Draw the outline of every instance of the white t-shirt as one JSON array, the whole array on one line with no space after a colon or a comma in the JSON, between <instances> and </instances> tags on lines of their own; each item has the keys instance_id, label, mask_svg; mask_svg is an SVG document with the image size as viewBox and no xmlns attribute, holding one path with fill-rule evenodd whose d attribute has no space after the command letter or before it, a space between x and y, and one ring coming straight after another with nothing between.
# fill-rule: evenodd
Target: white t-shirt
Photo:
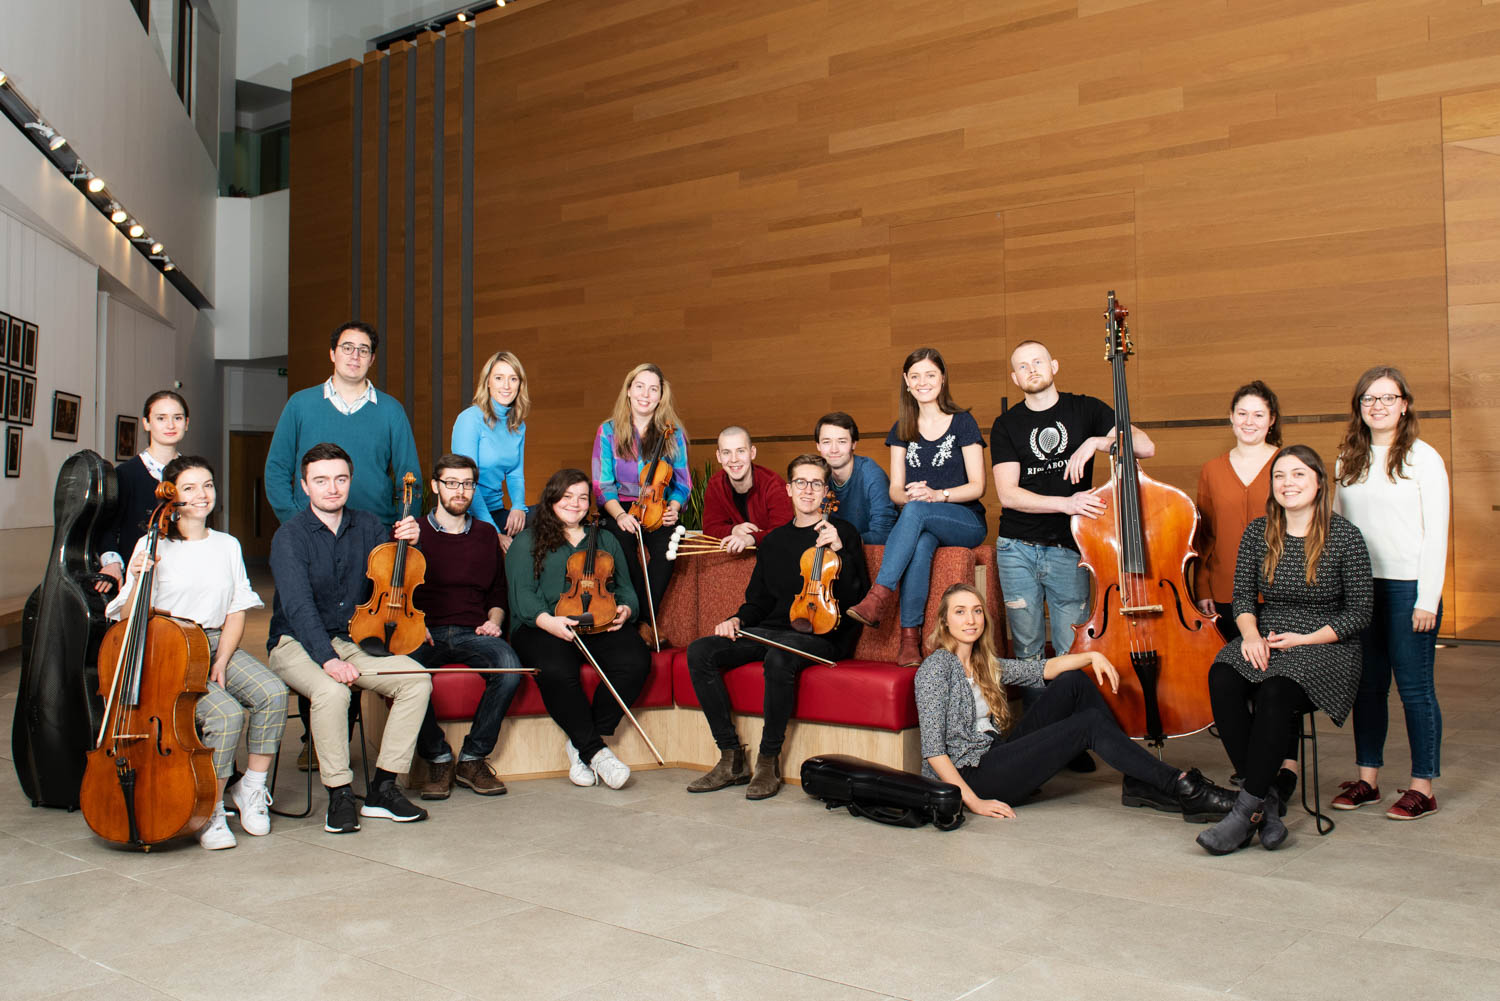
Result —
<instances>
[{"instance_id":1,"label":"white t-shirt","mask_svg":"<svg viewBox=\"0 0 1500 1001\"><path fill-rule=\"evenodd\" d=\"M976 732L993 734L997 732L991 717L991 710L979 687L974 679L970 678L969 683L974 698L976 711Z\"/></svg>"},{"instance_id":2,"label":"white t-shirt","mask_svg":"<svg viewBox=\"0 0 1500 1001\"><path fill-rule=\"evenodd\" d=\"M239 542L231 535L210 529L205 539L192 541L169 539L159 539L152 607L173 616L190 620L207 629L221 629L229 613L263 607L263 603L250 585ZM126 611L126 594L133 591L136 574L128 575L118 595L106 608L106 615L113 619L122 618ZM147 541L145 537L138 541L127 567L144 549Z\"/></svg>"},{"instance_id":3,"label":"white t-shirt","mask_svg":"<svg viewBox=\"0 0 1500 1001\"><path fill-rule=\"evenodd\" d=\"M1360 530L1369 553L1374 579L1417 581L1416 608L1435 613L1443 590L1448 539L1450 491L1445 465L1437 451L1419 439L1409 449L1401 475L1393 483L1385 472L1389 446L1372 445L1369 469L1361 482L1337 488L1334 508Z\"/></svg>"}]
</instances>

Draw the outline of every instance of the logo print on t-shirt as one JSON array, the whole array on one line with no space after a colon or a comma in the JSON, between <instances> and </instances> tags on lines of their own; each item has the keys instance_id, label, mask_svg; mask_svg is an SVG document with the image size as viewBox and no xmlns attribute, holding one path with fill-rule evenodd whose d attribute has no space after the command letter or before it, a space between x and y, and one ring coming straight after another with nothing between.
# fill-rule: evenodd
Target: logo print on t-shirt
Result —
<instances>
[{"instance_id":1,"label":"logo print on t-shirt","mask_svg":"<svg viewBox=\"0 0 1500 1001\"><path fill-rule=\"evenodd\" d=\"M1033 429L1030 436L1030 448L1038 460L1045 462L1050 458L1064 454L1068 444L1067 428L1059 421L1050 426Z\"/></svg>"}]
</instances>

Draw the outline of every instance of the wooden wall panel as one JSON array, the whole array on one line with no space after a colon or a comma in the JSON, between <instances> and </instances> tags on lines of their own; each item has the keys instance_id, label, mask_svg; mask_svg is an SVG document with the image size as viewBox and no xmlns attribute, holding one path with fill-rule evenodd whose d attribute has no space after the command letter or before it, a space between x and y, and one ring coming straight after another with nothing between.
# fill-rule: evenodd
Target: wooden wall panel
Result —
<instances>
[{"instance_id":1,"label":"wooden wall panel","mask_svg":"<svg viewBox=\"0 0 1500 1001\"><path fill-rule=\"evenodd\" d=\"M468 405L474 391L474 384L463 385L461 274L462 255L463 94L465 36L476 28L460 28L449 31L445 45L443 147L444 180L443 185L443 312L442 349L444 362L438 375L443 385L442 415L438 430L440 441L439 452L446 452L451 442L451 428L458 413Z\"/></svg>"},{"instance_id":2,"label":"wooden wall panel","mask_svg":"<svg viewBox=\"0 0 1500 1001\"><path fill-rule=\"evenodd\" d=\"M408 75L407 65L415 47L397 42L387 56L389 88L388 111L387 198L387 255L385 260L387 299L386 309L387 327L382 332L385 358L387 390L399 398L403 397L407 367L405 353L408 336L405 319L409 307L405 276L405 260L410 237L406 230L405 213L407 178L406 150Z\"/></svg>"},{"instance_id":3,"label":"wooden wall panel","mask_svg":"<svg viewBox=\"0 0 1500 1001\"><path fill-rule=\"evenodd\" d=\"M447 423L473 388L457 385L456 112L462 31L475 31L474 358L507 347L526 362L535 409L527 432L530 494L559 465L586 465L593 433L632 364L653 359L666 369L700 461L721 425L745 422L762 441L760 461L775 466L803 448L812 418L833 407L855 414L872 456L894 416L900 359L930 341L953 363L955 390L986 428L1008 397L1007 346L1033 336L1053 346L1063 389L1109 395L1100 311L1111 286L1133 311L1132 405L1162 447L1152 471L1191 491L1200 462L1229 446L1221 423L1232 388L1256 376L1276 387L1299 440L1332 449L1354 377L1376 361L1404 368L1429 419L1423 434L1455 464L1459 503L1455 615L1469 635L1500 639L1500 610L1482 611L1479 583L1494 577L1475 542L1493 527L1483 501L1500 459L1482 447L1493 385L1471 374L1492 369L1485 307L1500 298L1486 222L1494 185L1464 182L1467 169L1499 155L1500 5L1463 1L1044 0L981 4L920 0L898 6L841 0L626 0L603 7L580 0L551 0L491 10L447 39L443 205L432 205L432 35L418 40L418 222L403 232L401 156L390 158L389 386L400 388L403 240L417 248L412 411L425 460L436 384ZM324 126L339 118L343 68L298 79L299 113ZM323 271L294 281L293 330L318 311L312 292L347 257L299 221ZM293 183L294 215L334 227L352 211L313 173ZM443 365L430 362L432 212L444 218ZM404 49L389 54L393 146L404 136ZM322 376L322 357L292 360L294 384ZM326 130L314 151L326 166L347 153Z\"/></svg>"}]
</instances>

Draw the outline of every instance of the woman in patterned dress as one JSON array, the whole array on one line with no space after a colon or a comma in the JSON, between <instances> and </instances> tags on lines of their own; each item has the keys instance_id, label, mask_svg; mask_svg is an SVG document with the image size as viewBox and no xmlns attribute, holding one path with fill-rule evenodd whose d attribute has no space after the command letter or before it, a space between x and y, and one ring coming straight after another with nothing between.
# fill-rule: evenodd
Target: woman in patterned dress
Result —
<instances>
[{"instance_id":1,"label":"woman in patterned dress","mask_svg":"<svg viewBox=\"0 0 1500 1001\"><path fill-rule=\"evenodd\" d=\"M901 666L916 666L921 660L921 630L925 617L932 558L938 546L974 547L982 543L987 529L981 500L985 494L984 440L973 416L953 401L946 382L946 367L938 350L924 347L912 352L904 362L899 418L885 440L891 453L890 496L901 512L887 539L877 578L867 597L847 612L856 620L875 627L889 611L899 584L901 640L897 661Z\"/></svg>"},{"instance_id":2,"label":"woman in patterned dress","mask_svg":"<svg viewBox=\"0 0 1500 1001\"><path fill-rule=\"evenodd\" d=\"M1244 777L1234 809L1223 821L1198 836L1197 842L1212 854L1226 854L1248 845L1258 831L1267 850L1279 848L1288 836L1273 779L1303 713L1321 709L1340 727L1349 714L1359 682L1361 663L1360 633L1370 621L1373 593L1369 556L1359 530L1332 510L1332 486L1318 453L1303 444L1282 448L1272 461L1271 492L1264 517L1249 523L1240 542L1234 585L1234 613L1241 638L1223 647L1209 673L1210 694L1220 738L1237 772ZM1257 613L1257 593L1265 599Z\"/></svg>"}]
</instances>

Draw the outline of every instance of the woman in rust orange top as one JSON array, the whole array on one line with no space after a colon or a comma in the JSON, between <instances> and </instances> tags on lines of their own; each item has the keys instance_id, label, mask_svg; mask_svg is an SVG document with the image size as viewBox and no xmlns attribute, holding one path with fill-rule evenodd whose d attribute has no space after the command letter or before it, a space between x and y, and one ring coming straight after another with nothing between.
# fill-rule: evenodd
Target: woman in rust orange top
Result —
<instances>
[{"instance_id":1,"label":"woman in rust orange top","mask_svg":"<svg viewBox=\"0 0 1500 1001\"><path fill-rule=\"evenodd\" d=\"M1230 451L1203 464L1196 498L1201 517L1196 543L1201 561L1195 578L1199 609L1205 616L1218 615L1217 625L1227 641L1238 638L1232 607L1236 559L1242 534L1250 521L1265 514L1270 485L1270 463L1282 442L1278 400L1268 386L1258 380L1237 388L1231 400L1230 421L1237 442Z\"/></svg>"}]
</instances>

